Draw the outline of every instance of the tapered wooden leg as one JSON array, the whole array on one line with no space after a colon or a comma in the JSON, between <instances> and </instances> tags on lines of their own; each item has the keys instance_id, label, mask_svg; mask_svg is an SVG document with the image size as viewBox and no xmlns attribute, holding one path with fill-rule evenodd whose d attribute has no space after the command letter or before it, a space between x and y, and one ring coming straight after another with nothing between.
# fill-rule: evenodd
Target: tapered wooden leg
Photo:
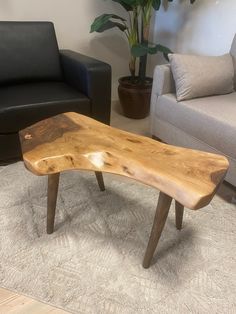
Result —
<instances>
[{"instance_id":1,"label":"tapered wooden leg","mask_svg":"<svg viewBox=\"0 0 236 314\"><path fill-rule=\"evenodd\" d=\"M101 191L105 191L105 187L104 183L103 176L102 172L95 172L96 177L99 187Z\"/></svg>"},{"instance_id":2,"label":"tapered wooden leg","mask_svg":"<svg viewBox=\"0 0 236 314\"><path fill-rule=\"evenodd\" d=\"M183 215L184 211L184 206L178 202L176 200L175 202L175 212L176 224L176 228L179 230L183 229L182 228Z\"/></svg>"},{"instance_id":3,"label":"tapered wooden leg","mask_svg":"<svg viewBox=\"0 0 236 314\"><path fill-rule=\"evenodd\" d=\"M152 259L163 229L167 218L172 199L171 197L161 192L160 193L160 194L157 207L152 229L149 241L143 262L143 267L145 268L149 268Z\"/></svg>"},{"instance_id":4,"label":"tapered wooden leg","mask_svg":"<svg viewBox=\"0 0 236 314\"><path fill-rule=\"evenodd\" d=\"M58 189L60 173L58 173L54 174L48 175L48 187L47 206L47 233L49 234L53 233L54 229L54 224L55 214L57 199Z\"/></svg>"}]
</instances>

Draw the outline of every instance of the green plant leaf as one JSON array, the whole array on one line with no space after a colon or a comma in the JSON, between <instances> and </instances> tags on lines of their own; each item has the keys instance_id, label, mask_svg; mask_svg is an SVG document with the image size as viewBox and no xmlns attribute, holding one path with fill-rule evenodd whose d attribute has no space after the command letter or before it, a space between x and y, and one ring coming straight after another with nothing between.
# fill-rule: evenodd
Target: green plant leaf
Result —
<instances>
[{"instance_id":1,"label":"green plant leaf","mask_svg":"<svg viewBox=\"0 0 236 314\"><path fill-rule=\"evenodd\" d=\"M133 45L131 49L131 52L134 57L140 57L144 56L148 54L155 54L159 52L163 53L164 57L168 60L168 54L172 52L170 49L162 45L158 44L154 45L150 45L136 44L137 45Z\"/></svg>"},{"instance_id":2,"label":"green plant leaf","mask_svg":"<svg viewBox=\"0 0 236 314\"><path fill-rule=\"evenodd\" d=\"M116 20L124 21L126 20L121 17L113 14L103 14L95 19L91 26L91 28L90 33L95 32L100 32L100 33L104 31L112 28L117 27L122 31L124 31L128 28L125 25L118 22ZM113 21L114 20L116 21Z\"/></svg>"},{"instance_id":3,"label":"green plant leaf","mask_svg":"<svg viewBox=\"0 0 236 314\"><path fill-rule=\"evenodd\" d=\"M139 44L135 44L137 45L133 45L131 49L131 54L135 57L140 57L146 55L148 53L147 48L149 47L144 47L146 46Z\"/></svg>"},{"instance_id":4,"label":"green plant leaf","mask_svg":"<svg viewBox=\"0 0 236 314\"><path fill-rule=\"evenodd\" d=\"M113 2L117 2L118 3L127 11L132 11L133 9L133 7L129 4L125 2L122 0L112 0Z\"/></svg>"},{"instance_id":5,"label":"green plant leaf","mask_svg":"<svg viewBox=\"0 0 236 314\"><path fill-rule=\"evenodd\" d=\"M155 46L157 50L157 52L168 53L166 54L171 53L173 52L167 47L159 44L158 44Z\"/></svg>"},{"instance_id":6,"label":"green plant leaf","mask_svg":"<svg viewBox=\"0 0 236 314\"><path fill-rule=\"evenodd\" d=\"M161 1L162 0L153 0L152 5L154 9L154 10L158 11L160 9Z\"/></svg>"},{"instance_id":7,"label":"green plant leaf","mask_svg":"<svg viewBox=\"0 0 236 314\"><path fill-rule=\"evenodd\" d=\"M124 4L129 6L133 9L135 7L140 6L144 6L146 4L147 0L120 0L119 2L125 3Z\"/></svg>"},{"instance_id":8,"label":"green plant leaf","mask_svg":"<svg viewBox=\"0 0 236 314\"><path fill-rule=\"evenodd\" d=\"M173 52L167 47L159 44L156 45L157 52L161 52L166 60L169 61L168 54Z\"/></svg>"}]
</instances>

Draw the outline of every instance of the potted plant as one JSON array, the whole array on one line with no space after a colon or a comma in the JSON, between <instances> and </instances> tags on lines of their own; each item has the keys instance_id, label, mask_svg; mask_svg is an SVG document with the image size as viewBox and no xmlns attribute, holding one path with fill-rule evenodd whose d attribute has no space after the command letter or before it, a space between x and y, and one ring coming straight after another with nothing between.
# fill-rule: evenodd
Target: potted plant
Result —
<instances>
[{"instance_id":1,"label":"potted plant","mask_svg":"<svg viewBox=\"0 0 236 314\"><path fill-rule=\"evenodd\" d=\"M163 0L110 0L118 3L128 12L128 20L120 16L113 14L103 14L96 18L92 24L90 32L98 32L100 33L112 28L116 27L125 34L130 48L130 55L129 66L130 76L126 76L119 79L119 83L118 92L122 108L125 116L137 119L144 118L149 114L152 83L152 78L147 77L146 74L147 58L148 54L155 54L159 52L163 53L165 58L168 60L168 53L171 52L169 48L159 44L154 44L149 42L150 24L153 11L158 11ZM190 0L190 3L194 3L196 0ZM166 0L169 2L173 2L173 0Z\"/></svg>"}]
</instances>

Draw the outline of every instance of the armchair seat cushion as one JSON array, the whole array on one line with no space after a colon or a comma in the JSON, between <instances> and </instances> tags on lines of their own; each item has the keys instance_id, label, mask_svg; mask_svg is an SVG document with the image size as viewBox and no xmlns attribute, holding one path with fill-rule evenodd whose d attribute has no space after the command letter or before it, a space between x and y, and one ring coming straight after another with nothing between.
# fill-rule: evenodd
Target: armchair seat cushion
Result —
<instances>
[{"instance_id":1,"label":"armchair seat cushion","mask_svg":"<svg viewBox=\"0 0 236 314\"><path fill-rule=\"evenodd\" d=\"M235 138L236 130L236 92L230 94L224 95L207 97L177 102L175 94L167 94L158 97L158 102L155 108L155 114L158 118L171 124L190 135L213 147L227 155L235 158L236 154Z\"/></svg>"},{"instance_id":2,"label":"armchair seat cushion","mask_svg":"<svg viewBox=\"0 0 236 314\"><path fill-rule=\"evenodd\" d=\"M18 132L21 129L38 121L59 113L72 111L87 115L90 115L91 111L89 98L88 98L77 90L63 82L54 82L50 81L46 82L29 83L5 86L1 86L0 91L0 98L1 102L0 111L0 133L2 134Z\"/></svg>"}]
</instances>

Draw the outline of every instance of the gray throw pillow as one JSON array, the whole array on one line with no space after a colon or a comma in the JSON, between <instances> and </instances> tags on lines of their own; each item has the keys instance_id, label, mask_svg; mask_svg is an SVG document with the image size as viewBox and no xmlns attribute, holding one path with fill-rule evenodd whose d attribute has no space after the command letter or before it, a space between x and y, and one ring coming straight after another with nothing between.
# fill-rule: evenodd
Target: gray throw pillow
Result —
<instances>
[{"instance_id":1,"label":"gray throw pillow","mask_svg":"<svg viewBox=\"0 0 236 314\"><path fill-rule=\"evenodd\" d=\"M230 54L226 54L222 56L202 56L178 54L169 54L169 58L173 75L175 81L177 98L178 101L207 96L227 94L233 92L234 88L234 67L232 58Z\"/></svg>"}]
</instances>

